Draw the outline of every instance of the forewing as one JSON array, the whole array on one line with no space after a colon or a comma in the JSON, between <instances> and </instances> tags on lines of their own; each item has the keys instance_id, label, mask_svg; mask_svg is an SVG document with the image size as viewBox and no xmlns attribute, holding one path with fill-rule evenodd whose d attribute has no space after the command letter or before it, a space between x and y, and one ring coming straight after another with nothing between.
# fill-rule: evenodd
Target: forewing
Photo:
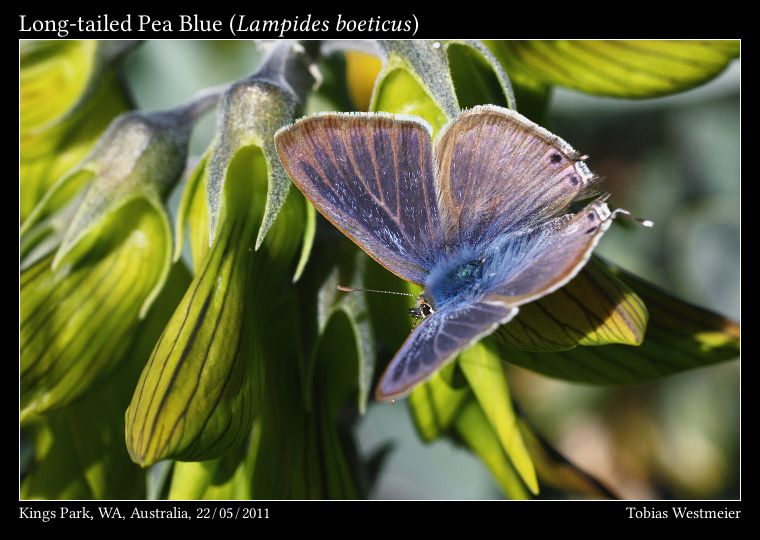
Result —
<instances>
[{"instance_id":1,"label":"forewing","mask_svg":"<svg viewBox=\"0 0 760 540\"><path fill-rule=\"evenodd\" d=\"M503 302L485 299L465 304L450 304L423 320L420 324L410 335L390 363L382 377L376 391L377 400L385 401L401 397L407 393L415 386L429 377L459 352L478 339L491 333L500 325L508 321L517 314L518 308L506 306Z\"/></svg>"},{"instance_id":2,"label":"forewing","mask_svg":"<svg viewBox=\"0 0 760 540\"><path fill-rule=\"evenodd\" d=\"M580 196L588 194L595 179L579 155L568 143L513 111L495 106L479 106L462 113L443 130L435 144L435 158L440 191L440 211L447 245L476 245L506 233L528 228L563 213L570 203Z\"/></svg>"},{"instance_id":3,"label":"forewing","mask_svg":"<svg viewBox=\"0 0 760 540\"><path fill-rule=\"evenodd\" d=\"M308 117L278 132L275 141L282 163L296 185L323 215L372 257L392 272L406 280L421 284L441 245L441 233L433 175L430 131L424 124L408 119L386 115L356 114L329 114Z\"/></svg>"},{"instance_id":4,"label":"forewing","mask_svg":"<svg viewBox=\"0 0 760 540\"><path fill-rule=\"evenodd\" d=\"M567 215L552 221L528 233L505 243L499 258L510 267L503 280L493 288L492 293L507 305L521 305L551 293L566 284L578 273L588 260L592 251L613 220L615 213L611 213L602 197L591 203L575 215Z\"/></svg>"}]
</instances>

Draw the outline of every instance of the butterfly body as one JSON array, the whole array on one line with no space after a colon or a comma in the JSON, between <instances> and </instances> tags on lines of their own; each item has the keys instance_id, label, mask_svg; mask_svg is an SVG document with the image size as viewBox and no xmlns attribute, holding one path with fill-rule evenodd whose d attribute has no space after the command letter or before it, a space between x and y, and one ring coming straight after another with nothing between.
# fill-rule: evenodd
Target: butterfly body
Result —
<instances>
[{"instance_id":1,"label":"butterfly body","mask_svg":"<svg viewBox=\"0 0 760 540\"><path fill-rule=\"evenodd\" d=\"M411 314L421 320L389 364L375 394L384 401L403 396L473 342L511 320L519 312L519 306L557 290L578 273L614 217L600 196L576 214L567 211L572 202L589 197L595 178L579 153L563 140L511 110L493 106L479 106L462 113L443 128L433 142L429 126L417 118L379 114L329 114L310 116L280 130L274 138L282 163L296 185L328 220L378 262L403 279L423 286L425 292Z\"/></svg>"},{"instance_id":2,"label":"butterfly body","mask_svg":"<svg viewBox=\"0 0 760 540\"><path fill-rule=\"evenodd\" d=\"M469 297L474 297L480 295L486 285L484 278L486 263L491 267L490 259L486 259L484 253L470 248L465 248L438 261L431 269L425 280L424 284L426 295L432 306L439 309L453 301Z\"/></svg>"}]
</instances>

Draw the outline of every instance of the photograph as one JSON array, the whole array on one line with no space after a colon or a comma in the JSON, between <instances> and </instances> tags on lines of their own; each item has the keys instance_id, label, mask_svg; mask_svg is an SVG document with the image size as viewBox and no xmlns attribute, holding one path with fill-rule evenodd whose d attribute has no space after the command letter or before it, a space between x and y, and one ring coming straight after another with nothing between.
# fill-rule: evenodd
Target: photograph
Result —
<instances>
[{"instance_id":1,"label":"photograph","mask_svg":"<svg viewBox=\"0 0 760 540\"><path fill-rule=\"evenodd\" d=\"M740 39L481 40L477 39L173 39L48 39L22 39L19 49L19 517L42 519L33 501L154 501L153 510L184 512L170 501L527 501L539 506L547 501L639 501L614 508L624 518L679 517L675 503L659 511L646 501L740 501ZM269 508L255 503L245 507L260 519ZM393 37L417 31L413 26L393 28Z\"/></svg>"}]
</instances>

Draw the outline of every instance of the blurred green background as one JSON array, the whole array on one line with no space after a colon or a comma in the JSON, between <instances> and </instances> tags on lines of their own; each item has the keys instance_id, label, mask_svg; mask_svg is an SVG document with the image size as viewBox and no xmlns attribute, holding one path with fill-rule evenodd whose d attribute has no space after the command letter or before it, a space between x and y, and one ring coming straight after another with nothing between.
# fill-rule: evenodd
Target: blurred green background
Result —
<instances>
[{"instance_id":1,"label":"blurred green background","mask_svg":"<svg viewBox=\"0 0 760 540\"><path fill-rule=\"evenodd\" d=\"M739 271L740 254L739 207L740 60L736 61L718 78L701 87L676 96L639 101L600 98L561 89L555 89L550 106L551 129L589 156L591 169L607 178L602 188L613 193L612 202L656 223L654 229L645 229L620 219L599 245L598 254L688 300L740 320ZM515 399L540 432L571 460L595 475L624 498L739 498L739 365L736 361L634 386L605 388L560 382L514 366L509 373ZM375 498L428 499L501 498L500 492L487 470L473 455L445 441L425 446L417 438L404 401L392 405L373 404L357 429L361 446L367 453L390 441L395 447L371 496ZM125 60L125 79L140 109L171 108L200 89L240 78L252 73L261 57L252 42L159 41L145 43ZM212 137L214 121L212 114L197 127L190 151L198 157ZM542 499L561 496L544 490Z\"/></svg>"}]
</instances>

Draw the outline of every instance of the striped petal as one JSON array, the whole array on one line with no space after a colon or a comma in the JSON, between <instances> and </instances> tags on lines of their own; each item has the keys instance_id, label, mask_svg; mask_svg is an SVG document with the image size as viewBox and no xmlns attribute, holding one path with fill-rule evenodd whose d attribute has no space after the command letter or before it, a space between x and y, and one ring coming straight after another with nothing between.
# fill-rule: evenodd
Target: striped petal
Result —
<instances>
[{"instance_id":1,"label":"striped petal","mask_svg":"<svg viewBox=\"0 0 760 540\"><path fill-rule=\"evenodd\" d=\"M499 328L495 336L511 348L535 352L548 352L572 349L579 345L585 346L615 344L640 345L643 341L648 319L648 312L642 299L603 265L598 259L592 258L588 265L569 283L554 293L522 306L519 314L512 322Z\"/></svg>"},{"instance_id":2,"label":"striped petal","mask_svg":"<svg viewBox=\"0 0 760 540\"><path fill-rule=\"evenodd\" d=\"M650 380L686 370L736 359L740 352L740 329L737 323L717 314L683 301L652 285L622 270L610 268L610 272L635 291L648 308L649 321L645 339L639 346L629 346L616 344L599 347L577 347L568 351L536 353L509 348L504 351L504 360L553 377L575 381L599 384L630 384Z\"/></svg>"},{"instance_id":3,"label":"striped petal","mask_svg":"<svg viewBox=\"0 0 760 540\"><path fill-rule=\"evenodd\" d=\"M63 406L83 393L118 364L137 325L145 302L164 279L164 267L154 263L165 259L171 244L167 217L144 199L136 199L108 215L88 236L88 253L81 256L76 264L53 269L51 264L53 255L48 255L23 272L20 279L20 330L21 422L42 413Z\"/></svg>"},{"instance_id":4,"label":"striped petal","mask_svg":"<svg viewBox=\"0 0 760 540\"><path fill-rule=\"evenodd\" d=\"M125 355L125 360L101 385L97 385L75 402L61 409L52 412L33 424L31 430L34 441L35 459L21 483L20 495L22 499L133 499L145 497L146 474L130 460L123 442L124 412L138 377L160 333L184 292L190 280L188 271L180 264L174 266L164 289L146 317L139 325Z\"/></svg>"},{"instance_id":5,"label":"striped petal","mask_svg":"<svg viewBox=\"0 0 760 540\"><path fill-rule=\"evenodd\" d=\"M540 41L488 41L487 45L503 64L509 73L519 79L533 79L541 84L563 86L591 94L625 98L647 98L671 94L695 87L717 76L739 53L739 42L716 40L707 41L617 40L566 40Z\"/></svg>"},{"instance_id":6,"label":"striped petal","mask_svg":"<svg viewBox=\"0 0 760 540\"><path fill-rule=\"evenodd\" d=\"M256 391L251 359L261 345L256 321L261 319L283 282L300 240L299 228L303 227L303 201L296 196L289 197L276 224L258 251L253 250L262 214L267 182L267 161L259 147L252 146L240 149L232 159L225 182L225 199L216 240L208 250L185 296L175 312L142 375L127 413L127 447L134 461L142 465L148 465L169 457L185 460L203 460L215 458L248 437L255 410ZM197 190L198 196L204 197L204 190Z\"/></svg>"}]
</instances>

